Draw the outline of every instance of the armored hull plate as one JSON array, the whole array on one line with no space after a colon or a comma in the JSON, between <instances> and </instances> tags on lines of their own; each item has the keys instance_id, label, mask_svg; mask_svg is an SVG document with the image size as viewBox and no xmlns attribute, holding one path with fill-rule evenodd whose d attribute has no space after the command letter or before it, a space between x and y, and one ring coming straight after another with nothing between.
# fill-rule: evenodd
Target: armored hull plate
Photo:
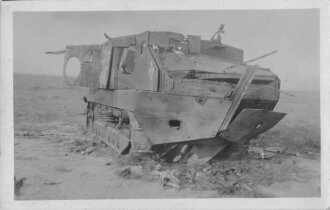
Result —
<instances>
[{"instance_id":1,"label":"armored hull plate","mask_svg":"<svg viewBox=\"0 0 330 210\"><path fill-rule=\"evenodd\" d=\"M151 140L153 144L160 144L186 141L211 138L215 137L219 128L231 105L231 101L222 99L209 98L204 101L198 102L199 99L191 96L184 96L155 93L149 93L145 92L140 94L137 99L135 112L134 113L141 127L144 131L147 137Z\"/></svg>"},{"instance_id":2,"label":"armored hull plate","mask_svg":"<svg viewBox=\"0 0 330 210\"><path fill-rule=\"evenodd\" d=\"M286 114L282 113L264 110L258 109L243 109L233 121L227 128L227 129L221 132L220 136L232 142L245 143L248 139L254 138L260 134L265 132L270 129L278 123Z\"/></svg>"}]
</instances>

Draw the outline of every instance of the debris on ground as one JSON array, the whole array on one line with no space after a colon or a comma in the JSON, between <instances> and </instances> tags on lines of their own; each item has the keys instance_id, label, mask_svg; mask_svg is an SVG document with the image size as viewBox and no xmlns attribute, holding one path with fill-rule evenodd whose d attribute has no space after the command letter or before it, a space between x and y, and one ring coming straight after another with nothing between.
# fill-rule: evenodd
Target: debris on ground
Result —
<instances>
[{"instance_id":1,"label":"debris on ground","mask_svg":"<svg viewBox=\"0 0 330 210\"><path fill-rule=\"evenodd\" d=\"M248 153L257 155L258 156L262 159L269 159L275 156L276 153L283 153L285 148L277 146L271 147L263 147L265 148L250 146L247 151Z\"/></svg>"},{"instance_id":2,"label":"debris on ground","mask_svg":"<svg viewBox=\"0 0 330 210\"><path fill-rule=\"evenodd\" d=\"M127 166L122 168L121 167L118 171L117 169L117 174L122 177L133 177L137 178L142 176L143 175L142 166Z\"/></svg>"},{"instance_id":3,"label":"debris on ground","mask_svg":"<svg viewBox=\"0 0 330 210\"><path fill-rule=\"evenodd\" d=\"M56 185L62 183L62 182L51 181L47 181L43 183L46 185Z\"/></svg>"},{"instance_id":4,"label":"debris on ground","mask_svg":"<svg viewBox=\"0 0 330 210\"><path fill-rule=\"evenodd\" d=\"M161 179L161 183L163 187L164 188L169 187L174 188L178 190L180 190L180 185L174 182L168 177L163 177L165 178Z\"/></svg>"},{"instance_id":5,"label":"debris on ground","mask_svg":"<svg viewBox=\"0 0 330 210\"><path fill-rule=\"evenodd\" d=\"M275 156L275 154L271 152L268 152L264 151L260 154L260 158L263 159L270 159Z\"/></svg>"},{"instance_id":6,"label":"debris on ground","mask_svg":"<svg viewBox=\"0 0 330 210\"><path fill-rule=\"evenodd\" d=\"M85 154L89 155L91 153L96 149L92 147L88 147L85 151Z\"/></svg>"},{"instance_id":7,"label":"debris on ground","mask_svg":"<svg viewBox=\"0 0 330 210\"><path fill-rule=\"evenodd\" d=\"M159 180L164 189L169 188L173 188L179 190L181 189L181 180L174 174L176 174L181 171L174 170L172 171L168 169L164 171L161 171L159 170L160 166L158 166L156 170L151 171L151 175L154 179Z\"/></svg>"},{"instance_id":8,"label":"debris on ground","mask_svg":"<svg viewBox=\"0 0 330 210\"><path fill-rule=\"evenodd\" d=\"M26 179L25 177L19 178L21 179L16 179L16 176L14 176L14 181L15 195L19 195L20 193L19 191L21 187L22 187L24 182Z\"/></svg>"},{"instance_id":9,"label":"debris on ground","mask_svg":"<svg viewBox=\"0 0 330 210\"><path fill-rule=\"evenodd\" d=\"M299 156L300 154L298 152L291 150L289 150L289 149L285 151L285 154L295 156Z\"/></svg>"},{"instance_id":10,"label":"debris on ground","mask_svg":"<svg viewBox=\"0 0 330 210\"><path fill-rule=\"evenodd\" d=\"M73 153L79 153L82 155L89 155L94 152L97 148L104 148L100 141L100 143L97 142L84 139L75 139L73 140L72 140L68 143L72 146L69 149L70 152Z\"/></svg>"},{"instance_id":11,"label":"debris on ground","mask_svg":"<svg viewBox=\"0 0 330 210\"><path fill-rule=\"evenodd\" d=\"M131 174L131 168L129 167L124 167L126 168L122 168L118 170L118 175L122 177L126 177Z\"/></svg>"},{"instance_id":12,"label":"debris on ground","mask_svg":"<svg viewBox=\"0 0 330 210\"><path fill-rule=\"evenodd\" d=\"M234 167L233 167L229 168L229 169L225 171L226 175L229 175L242 176L242 174L243 170L240 168Z\"/></svg>"},{"instance_id":13,"label":"debris on ground","mask_svg":"<svg viewBox=\"0 0 330 210\"><path fill-rule=\"evenodd\" d=\"M168 171L160 172L160 177L161 183L164 189L165 188L170 187L175 189L180 190L180 181L174 174L178 171L172 171L166 170Z\"/></svg>"},{"instance_id":14,"label":"debris on ground","mask_svg":"<svg viewBox=\"0 0 330 210\"><path fill-rule=\"evenodd\" d=\"M162 168L163 167L159 164L156 165L154 170L156 171L160 171Z\"/></svg>"},{"instance_id":15,"label":"debris on ground","mask_svg":"<svg viewBox=\"0 0 330 210\"><path fill-rule=\"evenodd\" d=\"M263 152L263 149L259 147L256 147L250 146L247 151L249 153L259 155Z\"/></svg>"},{"instance_id":16,"label":"debris on ground","mask_svg":"<svg viewBox=\"0 0 330 210\"><path fill-rule=\"evenodd\" d=\"M276 153L283 153L284 149L284 148L279 146L275 146L273 147L266 147L265 146L264 151Z\"/></svg>"}]
</instances>

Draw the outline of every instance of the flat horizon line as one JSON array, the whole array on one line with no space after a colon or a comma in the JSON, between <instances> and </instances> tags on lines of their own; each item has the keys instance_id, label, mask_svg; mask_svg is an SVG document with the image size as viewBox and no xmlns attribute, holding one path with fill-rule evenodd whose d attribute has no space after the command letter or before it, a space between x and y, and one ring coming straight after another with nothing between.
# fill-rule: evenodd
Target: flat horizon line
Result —
<instances>
[{"instance_id":1,"label":"flat horizon line","mask_svg":"<svg viewBox=\"0 0 330 210\"><path fill-rule=\"evenodd\" d=\"M62 75L60 74L45 74L27 73L17 72L13 72L13 76L16 75L34 76L41 76L58 77L62 77ZM319 94L320 90L309 90L293 89L281 89L281 91L288 92L286 91L291 92L289 91L296 92L318 92Z\"/></svg>"}]
</instances>

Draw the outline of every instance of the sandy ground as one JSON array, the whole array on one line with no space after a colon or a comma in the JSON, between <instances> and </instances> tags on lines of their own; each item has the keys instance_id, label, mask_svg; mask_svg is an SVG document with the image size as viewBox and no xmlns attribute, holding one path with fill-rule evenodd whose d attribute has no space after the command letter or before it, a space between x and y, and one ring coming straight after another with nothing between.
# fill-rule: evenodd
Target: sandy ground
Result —
<instances>
[{"instance_id":1,"label":"sandy ground","mask_svg":"<svg viewBox=\"0 0 330 210\"><path fill-rule=\"evenodd\" d=\"M276 110L289 113L279 124L260 138L250 143L255 146L280 146L284 148L284 152L275 155L270 159L261 159L250 154L242 155L238 158L225 160L214 160L211 165L205 165L194 168L175 164L170 164L159 162L149 158L135 158L118 156L97 137L84 129L85 115L78 115L84 112L85 106L82 99L87 90L80 88L63 88L60 77L43 76L15 75L14 80L15 162L15 175L17 179L25 177L24 183L15 199L92 199L127 198L196 198L207 197L211 198L220 197L320 197L320 126L319 95L315 93L294 92L295 97L282 95ZM153 172L176 172L177 181L178 185L163 186L162 179ZM129 167L132 172L125 176L120 172Z\"/></svg>"}]
</instances>

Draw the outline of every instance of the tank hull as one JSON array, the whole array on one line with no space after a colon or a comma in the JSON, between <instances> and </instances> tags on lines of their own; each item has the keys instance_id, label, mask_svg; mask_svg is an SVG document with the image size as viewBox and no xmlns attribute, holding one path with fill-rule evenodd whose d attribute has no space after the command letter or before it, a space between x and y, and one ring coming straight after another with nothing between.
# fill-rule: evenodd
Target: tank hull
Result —
<instances>
[{"instance_id":1,"label":"tank hull","mask_svg":"<svg viewBox=\"0 0 330 210\"><path fill-rule=\"evenodd\" d=\"M221 126L232 105L232 101L228 99L218 98L207 98L201 101L199 97L193 96L168 94L156 92L142 91L112 90L99 90L99 92L91 94L87 98L89 103L94 104L95 108L88 110L91 112L101 112L101 108L120 110L120 112L126 112L128 117L127 126L119 125L120 121L111 122L111 118L100 120L102 115L93 113L93 119L91 123L93 130L105 139L106 143L119 153L124 154L128 152L132 152L155 153L167 160L173 162L181 161L184 162L206 162L223 150L231 143L240 144L246 144L252 139L276 125L286 114L267 110L274 101L266 101L263 108L261 102L257 103L255 109L252 105L248 105L254 109L246 108L246 101L254 100L247 98L241 101L241 109L239 113L233 117L226 129L220 129ZM183 145L188 148L182 149ZM135 125L132 126L133 121Z\"/></svg>"},{"instance_id":2,"label":"tank hull","mask_svg":"<svg viewBox=\"0 0 330 210\"><path fill-rule=\"evenodd\" d=\"M68 82L66 66L70 58L75 57L81 62L81 72L73 84L90 87L90 93L86 96L87 108L86 125L99 135L115 150L120 154L137 153L155 153L160 157L172 162L206 162L232 144L248 144L250 140L272 128L286 115L273 111L280 97L280 80L272 71L256 66L249 66L243 59L243 50L221 43L221 39L202 40L200 36L184 35L172 32L152 32L148 31L138 34L114 38L105 37L109 40L101 44L72 46L67 46L64 51L52 52L47 53L54 54L65 53L63 69L64 80Z\"/></svg>"}]
</instances>

